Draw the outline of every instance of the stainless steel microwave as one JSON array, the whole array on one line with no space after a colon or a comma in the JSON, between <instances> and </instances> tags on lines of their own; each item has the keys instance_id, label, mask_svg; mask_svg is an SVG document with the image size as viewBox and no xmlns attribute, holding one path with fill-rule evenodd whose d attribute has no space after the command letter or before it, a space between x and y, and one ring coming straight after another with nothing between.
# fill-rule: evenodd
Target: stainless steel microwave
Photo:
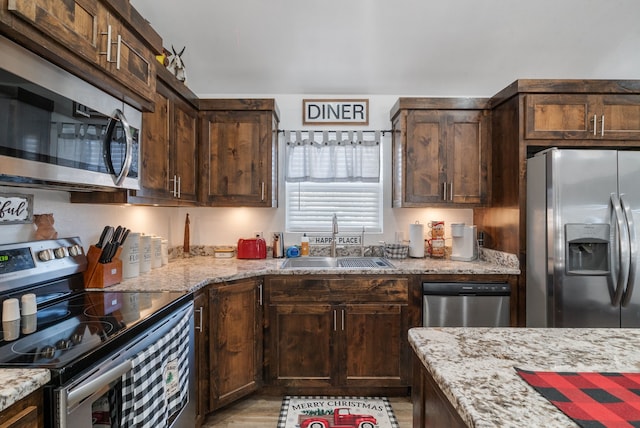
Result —
<instances>
[{"instance_id":1,"label":"stainless steel microwave","mask_svg":"<svg viewBox=\"0 0 640 428\"><path fill-rule=\"evenodd\" d=\"M118 189L139 189L139 145L142 121L142 112L5 38L0 37L0 57L5 59L0 66L0 185L56 188L73 190Z\"/></svg>"}]
</instances>

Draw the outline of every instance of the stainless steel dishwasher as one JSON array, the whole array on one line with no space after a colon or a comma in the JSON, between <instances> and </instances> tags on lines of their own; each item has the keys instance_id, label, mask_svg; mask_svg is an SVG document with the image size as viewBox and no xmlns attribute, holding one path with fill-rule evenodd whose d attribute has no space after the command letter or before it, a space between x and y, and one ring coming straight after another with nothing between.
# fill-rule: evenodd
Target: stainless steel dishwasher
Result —
<instances>
[{"instance_id":1,"label":"stainless steel dishwasher","mask_svg":"<svg viewBox=\"0 0 640 428\"><path fill-rule=\"evenodd\" d=\"M508 327L510 323L510 287L509 283L451 282L423 282L423 326L428 327Z\"/></svg>"}]
</instances>

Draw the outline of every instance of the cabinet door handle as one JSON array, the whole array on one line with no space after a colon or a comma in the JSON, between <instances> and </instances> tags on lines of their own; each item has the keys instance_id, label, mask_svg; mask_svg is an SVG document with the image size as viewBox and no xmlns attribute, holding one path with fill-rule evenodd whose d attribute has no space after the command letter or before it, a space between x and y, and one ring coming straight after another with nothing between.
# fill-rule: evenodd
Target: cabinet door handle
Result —
<instances>
[{"instance_id":1,"label":"cabinet door handle","mask_svg":"<svg viewBox=\"0 0 640 428\"><path fill-rule=\"evenodd\" d=\"M336 310L333 310L333 330L336 331L337 329L337 317Z\"/></svg>"},{"instance_id":2,"label":"cabinet door handle","mask_svg":"<svg viewBox=\"0 0 640 428\"><path fill-rule=\"evenodd\" d=\"M261 283L259 283L258 288L259 296L258 294L259 304L261 307L263 304L263 284Z\"/></svg>"},{"instance_id":3,"label":"cabinet door handle","mask_svg":"<svg viewBox=\"0 0 640 428\"><path fill-rule=\"evenodd\" d=\"M345 309L341 310L341 317L342 331L346 330L345 329Z\"/></svg>"},{"instance_id":4,"label":"cabinet door handle","mask_svg":"<svg viewBox=\"0 0 640 428\"><path fill-rule=\"evenodd\" d=\"M593 119L593 135L596 136L597 134L597 115L594 114Z\"/></svg>"},{"instance_id":5,"label":"cabinet door handle","mask_svg":"<svg viewBox=\"0 0 640 428\"><path fill-rule=\"evenodd\" d=\"M443 184L443 200L446 201L447 199L447 184L445 181Z\"/></svg>"},{"instance_id":6,"label":"cabinet door handle","mask_svg":"<svg viewBox=\"0 0 640 428\"><path fill-rule=\"evenodd\" d=\"M199 324L195 325L195 330L202 332L203 330L203 308L201 307L197 309L196 308L194 312L198 313L199 319L198 323Z\"/></svg>"},{"instance_id":7,"label":"cabinet door handle","mask_svg":"<svg viewBox=\"0 0 640 428\"><path fill-rule=\"evenodd\" d=\"M178 185L178 189L177 198L180 199L181 197L181 176L177 176Z\"/></svg>"},{"instance_id":8,"label":"cabinet door handle","mask_svg":"<svg viewBox=\"0 0 640 428\"><path fill-rule=\"evenodd\" d=\"M111 25L108 25L107 30L107 32L103 32L100 34L107 37L106 52L100 52L100 55L106 55L106 59L108 63L112 63L111 56L111 47L112 43L111 41L112 33L112 29Z\"/></svg>"},{"instance_id":9,"label":"cabinet door handle","mask_svg":"<svg viewBox=\"0 0 640 428\"><path fill-rule=\"evenodd\" d=\"M173 179L170 179L170 182L173 182L173 197L176 197L177 193L177 177L178 176L174 175Z\"/></svg>"},{"instance_id":10,"label":"cabinet door handle","mask_svg":"<svg viewBox=\"0 0 640 428\"><path fill-rule=\"evenodd\" d=\"M453 202L453 182L451 182L450 185L449 200Z\"/></svg>"},{"instance_id":11,"label":"cabinet door handle","mask_svg":"<svg viewBox=\"0 0 640 428\"><path fill-rule=\"evenodd\" d=\"M603 114L601 118L601 134L602 138L604 136L605 128L605 115Z\"/></svg>"},{"instance_id":12,"label":"cabinet door handle","mask_svg":"<svg viewBox=\"0 0 640 428\"><path fill-rule=\"evenodd\" d=\"M122 36L120 35L118 35L117 40L116 67L117 70L120 70L121 64L121 54Z\"/></svg>"},{"instance_id":13,"label":"cabinet door handle","mask_svg":"<svg viewBox=\"0 0 640 428\"><path fill-rule=\"evenodd\" d=\"M265 182L261 182L261 201L263 201L265 200L266 184Z\"/></svg>"}]
</instances>

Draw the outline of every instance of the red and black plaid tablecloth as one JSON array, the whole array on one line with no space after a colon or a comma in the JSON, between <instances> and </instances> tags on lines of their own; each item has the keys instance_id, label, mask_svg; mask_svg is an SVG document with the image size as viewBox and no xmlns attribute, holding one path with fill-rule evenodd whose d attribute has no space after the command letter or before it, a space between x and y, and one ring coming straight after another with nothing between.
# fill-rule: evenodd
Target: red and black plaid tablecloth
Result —
<instances>
[{"instance_id":1,"label":"red and black plaid tablecloth","mask_svg":"<svg viewBox=\"0 0 640 428\"><path fill-rule=\"evenodd\" d=\"M640 427L640 373L552 372L528 371L515 368L517 372L527 383L579 425L586 428L607 427Z\"/></svg>"}]
</instances>

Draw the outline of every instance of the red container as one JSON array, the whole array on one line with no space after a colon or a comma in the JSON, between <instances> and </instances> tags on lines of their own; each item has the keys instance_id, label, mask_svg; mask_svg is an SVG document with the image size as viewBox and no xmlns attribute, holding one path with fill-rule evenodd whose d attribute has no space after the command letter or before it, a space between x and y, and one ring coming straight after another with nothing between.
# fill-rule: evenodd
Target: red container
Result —
<instances>
[{"instance_id":1,"label":"red container","mask_svg":"<svg viewBox=\"0 0 640 428\"><path fill-rule=\"evenodd\" d=\"M265 259L267 253L265 240L261 238L254 238L252 239L239 239L237 246L237 259Z\"/></svg>"}]
</instances>

